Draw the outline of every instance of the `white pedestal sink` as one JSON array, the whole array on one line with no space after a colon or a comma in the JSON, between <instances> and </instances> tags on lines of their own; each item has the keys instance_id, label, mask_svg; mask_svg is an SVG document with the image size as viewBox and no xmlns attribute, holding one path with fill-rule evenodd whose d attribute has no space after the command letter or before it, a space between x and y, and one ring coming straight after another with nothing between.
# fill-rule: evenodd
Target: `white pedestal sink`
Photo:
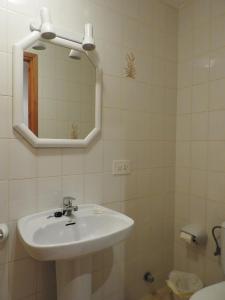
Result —
<instances>
[{"instance_id":1,"label":"white pedestal sink","mask_svg":"<svg viewBox=\"0 0 225 300\"><path fill-rule=\"evenodd\" d=\"M58 300L90 300L91 296L91 275L89 271L85 271L81 272L79 264L80 264L78 257L92 253L110 247L126 238L131 231L134 221L125 215L98 205L79 205L79 210L70 217L64 216L58 218L54 217L54 213L62 209L51 210L27 216L20 219L17 224L19 235L28 253L35 259L43 261L56 261L57 287L57 292ZM90 261L90 256L85 258Z\"/></svg>"}]
</instances>

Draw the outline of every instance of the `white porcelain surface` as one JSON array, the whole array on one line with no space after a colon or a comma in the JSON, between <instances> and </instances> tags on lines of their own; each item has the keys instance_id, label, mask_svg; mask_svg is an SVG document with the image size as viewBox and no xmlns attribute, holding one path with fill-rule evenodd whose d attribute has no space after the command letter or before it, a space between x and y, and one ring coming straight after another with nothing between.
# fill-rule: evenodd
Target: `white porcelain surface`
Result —
<instances>
[{"instance_id":1,"label":"white porcelain surface","mask_svg":"<svg viewBox=\"0 0 225 300\"><path fill-rule=\"evenodd\" d=\"M204 288L193 295L190 300L224 300L225 290L225 282L220 282L222 283L215 284L208 287Z\"/></svg>"},{"instance_id":2,"label":"white porcelain surface","mask_svg":"<svg viewBox=\"0 0 225 300\"><path fill-rule=\"evenodd\" d=\"M59 218L47 218L55 213L54 212L60 210L51 210L31 215L21 218L18 222L18 231L21 239L26 249L30 255L36 259L45 261L50 260L56 260L69 259L101 250L109 247L125 239L128 235L134 223L134 221L128 217L115 211L93 204L87 204L83 205L79 205L79 209L72 217L63 216ZM65 225L72 222L76 224L67 226Z\"/></svg>"}]
</instances>

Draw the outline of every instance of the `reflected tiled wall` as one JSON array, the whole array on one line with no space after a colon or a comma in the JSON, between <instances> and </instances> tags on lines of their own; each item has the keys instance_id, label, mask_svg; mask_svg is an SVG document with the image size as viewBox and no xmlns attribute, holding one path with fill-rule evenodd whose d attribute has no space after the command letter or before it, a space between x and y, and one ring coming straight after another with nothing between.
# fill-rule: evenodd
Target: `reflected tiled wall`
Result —
<instances>
[{"instance_id":1,"label":"reflected tiled wall","mask_svg":"<svg viewBox=\"0 0 225 300\"><path fill-rule=\"evenodd\" d=\"M45 51L35 50L30 47L28 51L36 54L38 58L38 128L38 136L42 138L75 138L80 139L86 137L94 127L95 111L95 69L85 54L81 55L80 60L69 58L70 49L45 43Z\"/></svg>"},{"instance_id":2,"label":"reflected tiled wall","mask_svg":"<svg viewBox=\"0 0 225 300\"><path fill-rule=\"evenodd\" d=\"M27 255L19 242L15 232L17 218L25 215L61 205L63 195L75 196L79 203L96 202L124 212L136 220L135 229L130 239L125 243L93 256L91 269L93 273L93 300L138 300L150 290L149 286L142 281L143 273L148 270L152 271L156 278L156 285L160 285L172 267L173 255L173 202L175 151L176 99L176 39L177 11L158 0L119 0L115 1L93 0L70 0L66 1L52 0L32 0L12 1L0 0L0 168L0 222L8 222L10 229L9 241L0 248L0 300L55 300L54 263L37 263ZM12 44L29 33L30 19L38 17L41 5L49 6L55 24L75 33L83 31L85 21L89 21L94 23L97 46L104 72L103 105L103 126L102 135L87 150L63 149L35 150L12 131L12 85L11 72ZM132 163L132 174L128 176L111 176L112 159L130 159ZM131 51L135 54L136 60L137 76L135 80L124 78L124 71L126 54ZM178 122L188 123L190 115L185 113ZM216 151L221 154L223 144L217 143ZM205 76L200 67L197 79ZM224 71L215 66L215 75ZM185 70L183 81L188 80L188 74ZM186 133L185 129L178 127L180 134ZM217 57L224 58L220 52L216 52ZM195 134L202 134L201 130ZM204 114L201 119L204 123Z\"/></svg>"},{"instance_id":3,"label":"reflected tiled wall","mask_svg":"<svg viewBox=\"0 0 225 300\"><path fill-rule=\"evenodd\" d=\"M180 269L197 273L203 280L207 284L224 279L219 260L213 256L214 248L211 233L211 228L225 220L225 191L224 187L225 171L225 41L224 37L225 11L225 2L220 0L197 0L195 1L185 1L186 5L179 9L178 40L178 88L177 121L176 166L175 226L175 267ZM201 223L207 231L209 238L207 249L201 249L197 250L186 246L178 239L179 228L186 223Z\"/></svg>"}]
</instances>

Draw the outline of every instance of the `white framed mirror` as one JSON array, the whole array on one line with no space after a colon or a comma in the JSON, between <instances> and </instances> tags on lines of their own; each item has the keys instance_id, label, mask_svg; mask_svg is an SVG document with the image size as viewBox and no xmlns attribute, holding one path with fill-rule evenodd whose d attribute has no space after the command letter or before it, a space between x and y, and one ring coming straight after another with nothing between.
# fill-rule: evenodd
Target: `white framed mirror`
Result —
<instances>
[{"instance_id":1,"label":"white framed mirror","mask_svg":"<svg viewBox=\"0 0 225 300\"><path fill-rule=\"evenodd\" d=\"M41 30L35 30L22 40L16 43L13 48L13 127L18 132L31 144L36 148L59 147L85 147L100 133L101 127L101 99L102 81L101 70L90 52L83 49L82 45L72 40L57 36L50 40L42 38Z\"/></svg>"}]
</instances>

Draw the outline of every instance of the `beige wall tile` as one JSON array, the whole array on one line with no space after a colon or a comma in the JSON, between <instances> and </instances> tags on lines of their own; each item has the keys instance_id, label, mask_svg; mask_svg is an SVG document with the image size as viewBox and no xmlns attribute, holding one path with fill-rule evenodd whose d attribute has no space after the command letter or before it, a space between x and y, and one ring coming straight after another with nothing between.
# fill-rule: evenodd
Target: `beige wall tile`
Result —
<instances>
[{"instance_id":1,"label":"beige wall tile","mask_svg":"<svg viewBox=\"0 0 225 300\"><path fill-rule=\"evenodd\" d=\"M203 84L199 85L193 86L192 91L192 112L201 112L208 111L208 103L209 95L208 84Z\"/></svg>"},{"instance_id":2,"label":"beige wall tile","mask_svg":"<svg viewBox=\"0 0 225 300\"><path fill-rule=\"evenodd\" d=\"M1 265L0 266L0 295L1 299L8 299L9 294L8 289L8 266L7 264L3 264Z\"/></svg>"},{"instance_id":3,"label":"beige wall tile","mask_svg":"<svg viewBox=\"0 0 225 300\"><path fill-rule=\"evenodd\" d=\"M207 285L219 282L224 280L224 274L222 270L221 271L221 266L219 262L214 262L211 260L207 259L206 261L205 276L205 284Z\"/></svg>"},{"instance_id":4,"label":"beige wall tile","mask_svg":"<svg viewBox=\"0 0 225 300\"><path fill-rule=\"evenodd\" d=\"M19 237L17 229L17 223L15 222L11 222L13 223L9 223L9 233L8 252L8 261L11 262L15 261L16 260L20 260L29 257L29 255L22 244L22 243Z\"/></svg>"},{"instance_id":5,"label":"beige wall tile","mask_svg":"<svg viewBox=\"0 0 225 300\"><path fill-rule=\"evenodd\" d=\"M184 193L189 193L190 189L190 168L176 168L176 184L175 191L181 192Z\"/></svg>"},{"instance_id":6,"label":"beige wall tile","mask_svg":"<svg viewBox=\"0 0 225 300\"><path fill-rule=\"evenodd\" d=\"M84 176L84 191L85 189L84 196L84 201L87 203L94 203L98 204L102 203L103 195L103 181L102 174L89 174Z\"/></svg>"},{"instance_id":7,"label":"beige wall tile","mask_svg":"<svg viewBox=\"0 0 225 300\"><path fill-rule=\"evenodd\" d=\"M225 79L220 79L222 80L218 80L210 82L210 86L209 103L209 110L220 110L225 109L225 102L224 98L225 86Z\"/></svg>"},{"instance_id":8,"label":"beige wall tile","mask_svg":"<svg viewBox=\"0 0 225 300\"><path fill-rule=\"evenodd\" d=\"M9 165L10 175L9 173L10 178L14 179L19 178L29 178L36 177L37 172L36 165L36 156L35 158L36 151L26 144L20 140L11 139L9 143ZM2 157L6 157L5 155Z\"/></svg>"},{"instance_id":9,"label":"beige wall tile","mask_svg":"<svg viewBox=\"0 0 225 300\"><path fill-rule=\"evenodd\" d=\"M61 159L61 154L60 150L56 149L41 149L43 150L38 150L38 154L37 171L37 176L40 177L57 176L61 174L61 166L62 168Z\"/></svg>"},{"instance_id":10,"label":"beige wall tile","mask_svg":"<svg viewBox=\"0 0 225 300\"><path fill-rule=\"evenodd\" d=\"M209 170L220 171L224 171L225 169L225 158L224 154L225 144L224 142L214 141L216 142L209 142L208 147L208 166Z\"/></svg>"},{"instance_id":11,"label":"beige wall tile","mask_svg":"<svg viewBox=\"0 0 225 300\"><path fill-rule=\"evenodd\" d=\"M8 189L9 191L8 185L8 181L0 181L0 219L1 223L9 221L8 220L8 202L9 198L8 193L9 195Z\"/></svg>"},{"instance_id":12,"label":"beige wall tile","mask_svg":"<svg viewBox=\"0 0 225 300\"><path fill-rule=\"evenodd\" d=\"M190 140L191 138L191 116L190 114L186 114L184 115L179 115L177 116L176 131L176 135L177 141L186 140Z\"/></svg>"},{"instance_id":13,"label":"beige wall tile","mask_svg":"<svg viewBox=\"0 0 225 300\"><path fill-rule=\"evenodd\" d=\"M29 258L30 259L26 259L13 262L9 263L9 294L11 298L16 300L18 299L22 299L30 295L35 293L36 283L36 276L35 272L36 264L37 264L34 260ZM21 270L23 270L23 276L21 276Z\"/></svg>"},{"instance_id":14,"label":"beige wall tile","mask_svg":"<svg viewBox=\"0 0 225 300\"><path fill-rule=\"evenodd\" d=\"M187 258L186 260L187 254L187 253L185 245L182 246L178 245L175 244L174 255L174 268L182 271L186 271L188 267L187 262Z\"/></svg>"},{"instance_id":15,"label":"beige wall tile","mask_svg":"<svg viewBox=\"0 0 225 300\"><path fill-rule=\"evenodd\" d=\"M203 141L193 141L191 144L191 164L192 168L205 170L207 169L208 151L208 146L207 142Z\"/></svg>"},{"instance_id":16,"label":"beige wall tile","mask_svg":"<svg viewBox=\"0 0 225 300\"><path fill-rule=\"evenodd\" d=\"M3 138L10 138L12 135L12 117L11 113L12 109L12 101L11 97L4 96L0 96L0 137Z\"/></svg>"},{"instance_id":17,"label":"beige wall tile","mask_svg":"<svg viewBox=\"0 0 225 300\"><path fill-rule=\"evenodd\" d=\"M225 132L224 134L225 128L225 121L224 119L225 115L225 111L215 111L209 113L209 139L212 140L224 140L225 138Z\"/></svg>"},{"instance_id":18,"label":"beige wall tile","mask_svg":"<svg viewBox=\"0 0 225 300\"><path fill-rule=\"evenodd\" d=\"M218 16L216 15L224 14L225 12L225 3L221 0L216 0L212 2L212 12L213 16Z\"/></svg>"},{"instance_id":19,"label":"beige wall tile","mask_svg":"<svg viewBox=\"0 0 225 300\"><path fill-rule=\"evenodd\" d=\"M62 202L62 193L61 189L60 178L58 177L48 177L46 178L38 178L37 183L37 206L38 210L46 210L51 208L60 207Z\"/></svg>"},{"instance_id":20,"label":"beige wall tile","mask_svg":"<svg viewBox=\"0 0 225 300\"><path fill-rule=\"evenodd\" d=\"M225 202L225 188L224 183L225 173L221 172L209 172L208 175L208 198L211 200Z\"/></svg>"},{"instance_id":21,"label":"beige wall tile","mask_svg":"<svg viewBox=\"0 0 225 300\"><path fill-rule=\"evenodd\" d=\"M65 175L79 174L83 173L84 167L84 151L79 149L63 149L62 152L62 174Z\"/></svg>"},{"instance_id":22,"label":"beige wall tile","mask_svg":"<svg viewBox=\"0 0 225 300\"><path fill-rule=\"evenodd\" d=\"M92 144L92 146L91 147L86 149L84 153L85 154L84 159L84 172L91 173L98 172L102 172L103 170L103 144L98 139L97 142Z\"/></svg>"},{"instance_id":23,"label":"beige wall tile","mask_svg":"<svg viewBox=\"0 0 225 300\"><path fill-rule=\"evenodd\" d=\"M210 58L210 79L213 80L220 79L224 77L225 77L225 73L224 69L225 63L225 51L224 49L220 49L216 51L211 53Z\"/></svg>"},{"instance_id":24,"label":"beige wall tile","mask_svg":"<svg viewBox=\"0 0 225 300\"><path fill-rule=\"evenodd\" d=\"M191 194L194 195L201 197L206 197L207 191L207 172L205 171L197 170L193 169L191 173Z\"/></svg>"},{"instance_id":25,"label":"beige wall tile","mask_svg":"<svg viewBox=\"0 0 225 300\"><path fill-rule=\"evenodd\" d=\"M190 222L194 224L200 224L203 226L205 225L206 217L206 202L205 198L200 197L193 195L191 195L190 200Z\"/></svg>"},{"instance_id":26,"label":"beige wall tile","mask_svg":"<svg viewBox=\"0 0 225 300\"><path fill-rule=\"evenodd\" d=\"M69 175L71 176L66 176L62 177L62 193L63 197L70 196L74 197L76 200L74 201L74 205L82 203L84 200L84 180L83 175Z\"/></svg>"},{"instance_id":27,"label":"beige wall tile","mask_svg":"<svg viewBox=\"0 0 225 300\"><path fill-rule=\"evenodd\" d=\"M175 197L175 218L179 220L185 220L185 221L189 219L189 215L190 211L189 202L190 196L187 194L180 192L176 192ZM176 237L179 241L179 233L177 233ZM177 228L178 232L180 232L180 228Z\"/></svg>"},{"instance_id":28,"label":"beige wall tile","mask_svg":"<svg viewBox=\"0 0 225 300\"><path fill-rule=\"evenodd\" d=\"M192 140L207 140L208 138L208 113L206 112L202 112L204 113L198 113L192 114Z\"/></svg>"},{"instance_id":29,"label":"beige wall tile","mask_svg":"<svg viewBox=\"0 0 225 300\"><path fill-rule=\"evenodd\" d=\"M205 83L208 81L210 64L209 56L200 56L198 57L193 59L193 66L192 64L193 70L193 84L198 84Z\"/></svg>"},{"instance_id":30,"label":"beige wall tile","mask_svg":"<svg viewBox=\"0 0 225 300\"><path fill-rule=\"evenodd\" d=\"M208 201L207 204L207 212L206 210L207 216L207 226L209 230L214 226L220 224L225 221L224 207L224 203L220 202L212 201Z\"/></svg>"},{"instance_id":31,"label":"beige wall tile","mask_svg":"<svg viewBox=\"0 0 225 300\"><path fill-rule=\"evenodd\" d=\"M208 52L210 43L210 23L201 23L201 24L197 26L194 30L193 35L193 52L194 56L197 56Z\"/></svg>"},{"instance_id":32,"label":"beige wall tile","mask_svg":"<svg viewBox=\"0 0 225 300\"><path fill-rule=\"evenodd\" d=\"M128 17L129 18L124 18L123 23L123 42L125 47L132 48L136 47L136 38L138 34L139 30L139 23L136 19Z\"/></svg>"},{"instance_id":33,"label":"beige wall tile","mask_svg":"<svg viewBox=\"0 0 225 300\"><path fill-rule=\"evenodd\" d=\"M37 195L36 180L34 179L31 179L27 180L14 180L10 181L9 186L9 219L10 221L19 219L20 217L33 213L37 210L36 203Z\"/></svg>"},{"instance_id":34,"label":"beige wall tile","mask_svg":"<svg viewBox=\"0 0 225 300\"><path fill-rule=\"evenodd\" d=\"M190 87L192 82L192 64L191 60L189 60L178 64L178 88L181 88Z\"/></svg>"},{"instance_id":35,"label":"beige wall tile","mask_svg":"<svg viewBox=\"0 0 225 300\"><path fill-rule=\"evenodd\" d=\"M176 149L177 153L176 158L176 166L179 167L190 167L191 159L191 146L190 142L177 142L176 145Z\"/></svg>"},{"instance_id":36,"label":"beige wall tile","mask_svg":"<svg viewBox=\"0 0 225 300\"><path fill-rule=\"evenodd\" d=\"M215 18L212 19L212 46L211 44L212 49L216 49L224 47L225 45L223 37L225 33L224 29L225 21L225 17L224 15L220 15Z\"/></svg>"},{"instance_id":37,"label":"beige wall tile","mask_svg":"<svg viewBox=\"0 0 225 300\"><path fill-rule=\"evenodd\" d=\"M181 61L190 59L192 57L193 49L193 33L188 27L183 30L182 29L182 33L178 35L178 60Z\"/></svg>"},{"instance_id":38,"label":"beige wall tile","mask_svg":"<svg viewBox=\"0 0 225 300\"><path fill-rule=\"evenodd\" d=\"M209 0L197 0L193 3L194 21L194 26L196 27L205 22L209 21L210 15L210 10L211 6L210 5L211 1Z\"/></svg>"},{"instance_id":39,"label":"beige wall tile","mask_svg":"<svg viewBox=\"0 0 225 300\"><path fill-rule=\"evenodd\" d=\"M120 78L112 76L109 76L105 75L103 79L104 83L103 92L103 98L104 104L103 102L104 107L112 107L117 108L121 106L121 82Z\"/></svg>"},{"instance_id":40,"label":"beige wall tile","mask_svg":"<svg viewBox=\"0 0 225 300\"><path fill-rule=\"evenodd\" d=\"M185 89L180 89L178 90L177 101L177 112L178 114L182 114L191 113L192 108L192 92L191 88L183 88Z\"/></svg>"}]
</instances>

